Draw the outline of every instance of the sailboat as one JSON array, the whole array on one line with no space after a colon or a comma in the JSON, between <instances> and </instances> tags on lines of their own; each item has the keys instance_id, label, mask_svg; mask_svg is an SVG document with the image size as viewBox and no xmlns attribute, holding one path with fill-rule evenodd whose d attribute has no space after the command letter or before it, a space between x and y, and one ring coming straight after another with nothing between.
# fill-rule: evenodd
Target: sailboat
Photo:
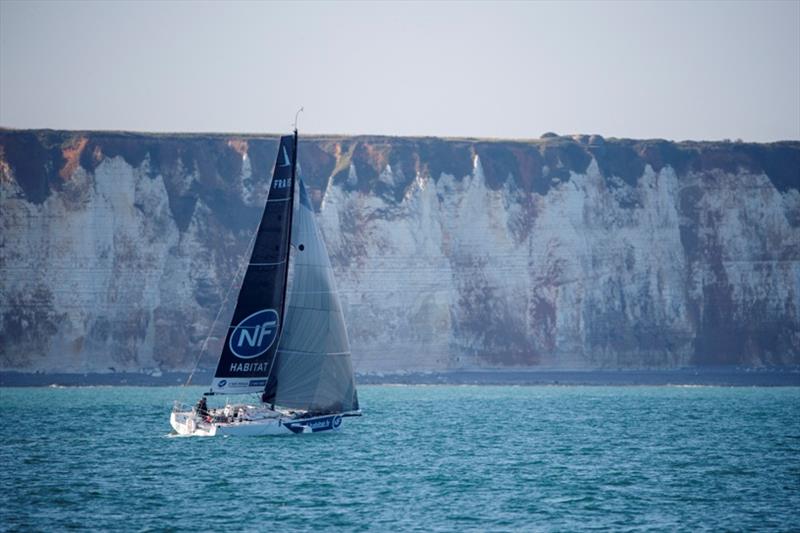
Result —
<instances>
[{"instance_id":1,"label":"sailboat","mask_svg":"<svg viewBox=\"0 0 800 533\"><path fill-rule=\"evenodd\" d=\"M268 195L236 305L210 389L194 407L176 402L170 416L171 426L177 434L186 436L271 435L339 431L344 418L361 415L352 367L350 348L343 315L327 250L315 220L313 209L302 180L296 179L298 135L296 127L293 135L281 137ZM216 395L244 397L251 394L251 401L225 402L224 407L208 408L205 397Z\"/></svg>"}]
</instances>

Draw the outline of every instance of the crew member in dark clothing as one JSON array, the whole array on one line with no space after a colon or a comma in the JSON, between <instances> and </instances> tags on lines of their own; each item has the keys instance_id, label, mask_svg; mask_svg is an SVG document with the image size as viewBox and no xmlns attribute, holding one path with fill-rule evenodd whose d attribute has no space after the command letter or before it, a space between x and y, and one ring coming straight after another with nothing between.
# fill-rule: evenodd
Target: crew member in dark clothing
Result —
<instances>
[{"instance_id":1,"label":"crew member in dark clothing","mask_svg":"<svg viewBox=\"0 0 800 533\"><path fill-rule=\"evenodd\" d=\"M262 403L266 404L270 404L270 409L274 410L275 407L274 400L272 401L271 402L269 393L265 390L262 394L261 399Z\"/></svg>"},{"instance_id":2,"label":"crew member in dark clothing","mask_svg":"<svg viewBox=\"0 0 800 533\"><path fill-rule=\"evenodd\" d=\"M199 416L204 417L208 416L208 411L207 402L205 396L203 396L199 401L197 404L196 409Z\"/></svg>"}]
</instances>

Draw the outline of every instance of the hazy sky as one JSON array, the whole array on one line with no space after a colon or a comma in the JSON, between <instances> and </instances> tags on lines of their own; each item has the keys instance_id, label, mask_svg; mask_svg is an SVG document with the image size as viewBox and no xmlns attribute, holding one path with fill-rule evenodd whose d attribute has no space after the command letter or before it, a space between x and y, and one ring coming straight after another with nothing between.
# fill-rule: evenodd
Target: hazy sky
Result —
<instances>
[{"instance_id":1,"label":"hazy sky","mask_svg":"<svg viewBox=\"0 0 800 533\"><path fill-rule=\"evenodd\" d=\"M800 138L800 1L768 2L475 3L356 3L68 2L21 2L0 0L0 124L4 127L168 131L284 132L290 129L296 107L306 106L299 125L303 133L355 133L531 138L547 131L641 138L698 139L740 138L757 141Z\"/></svg>"}]
</instances>

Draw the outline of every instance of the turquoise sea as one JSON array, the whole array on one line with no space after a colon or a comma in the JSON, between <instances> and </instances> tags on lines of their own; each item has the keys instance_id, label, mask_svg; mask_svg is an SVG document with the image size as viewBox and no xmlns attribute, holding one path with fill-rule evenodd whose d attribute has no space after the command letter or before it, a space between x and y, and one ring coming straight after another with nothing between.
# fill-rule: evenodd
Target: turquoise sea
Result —
<instances>
[{"instance_id":1,"label":"turquoise sea","mask_svg":"<svg viewBox=\"0 0 800 533\"><path fill-rule=\"evenodd\" d=\"M341 433L254 438L169 438L168 416L173 399L196 400L202 388L0 388L3 410L0 445L2 497L0 529L14 531L85 529L109 531L367 531L459 531L800 530L800 388L610 387L366 386L359 389L364 418L346 420Z\"/></svg>"}]
</instances>

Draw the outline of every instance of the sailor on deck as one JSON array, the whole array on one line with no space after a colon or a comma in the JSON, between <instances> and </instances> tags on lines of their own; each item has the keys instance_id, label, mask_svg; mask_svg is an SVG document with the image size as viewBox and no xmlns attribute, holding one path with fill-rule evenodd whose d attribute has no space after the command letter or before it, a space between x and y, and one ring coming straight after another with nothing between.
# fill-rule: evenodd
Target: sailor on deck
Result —
<instances>
[{"instance_id":1,"label":"sailor on deck","mask_svg":"<svg viewBox=\"0 0 800 533\"><path fill-rule=\"evenodd\" d=\"M199 416L204 418L208 416L208 412L207 401L204 395L198 402L196 408L197 412Z\"/></svg>"}]
</instances>

